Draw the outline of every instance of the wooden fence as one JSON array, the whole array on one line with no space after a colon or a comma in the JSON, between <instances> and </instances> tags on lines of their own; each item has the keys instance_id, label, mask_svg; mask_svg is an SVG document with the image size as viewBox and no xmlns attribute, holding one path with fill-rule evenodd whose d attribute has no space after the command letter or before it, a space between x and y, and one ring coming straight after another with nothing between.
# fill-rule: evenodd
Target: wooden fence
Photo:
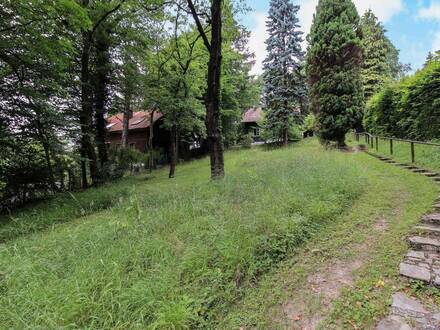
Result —
<instances>
[{"instance_id":1,"label":"wooden fence","mask_svg":"<svg viewBox=\"0 0 440 330\"><path fill-rule=\"evenodd\" d=\"M394 155L394 141L397 141L407 143L410 145L410 158L412 163L415 163L416 159L415 145L426 145L440 147L440 144L436 143L411 140L406 139L402 139L391 137L387 137L376 135L371 134L367 132L362 133L355 133L356 142L360 142L363 136L364 140L365 138L365 143L372 148L375 148L379 152L379 141L382 140L389 141L389 149L390 155Z\"/></svg>"}]
</instances>

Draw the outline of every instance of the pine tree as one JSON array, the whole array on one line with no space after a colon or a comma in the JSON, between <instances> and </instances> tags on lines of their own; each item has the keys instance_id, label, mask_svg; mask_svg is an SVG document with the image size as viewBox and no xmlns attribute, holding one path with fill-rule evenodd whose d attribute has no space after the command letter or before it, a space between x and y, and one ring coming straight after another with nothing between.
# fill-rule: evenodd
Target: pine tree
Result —
<instances>
[{"instance_id":1,"label":"pine tree","mask_svg":"<svg viewBox=\"0 0 440 330\"><path fill-rule=\"evenodd\" d=\"M362 43L364 51L364 62L362 70L362 77L364 85L365 95L367 101L388 82L397 78L398 74L399 63L398 56L399 52L385 34L386 30L370 9L363 16L360 21L362 33Z\"/></svg>"},{"instance_id":2,"label":"pine tree","mask_svg":"<svg viewBox=\"0 0 440 330\"><path fill-rule=\"evenodd\" d=\"M266 42L268 54L264 62L264 98L267 114L267 127L273 132L275 137L282 138L284 145L287 145L289 128L293 113L298 108L306 93L305 80L303 77L302 70L304 66L304 53L301 47L303 33L299 29L297 14L300 7L292 4L290 0L271 0L268 20L267 25L269 36Z\"/></svg>"},{"instance_id":3,"label":"pine tree","mask_svg":"<svg viewBox=\"0 0 440 330\"><path fill-rule=\"evenodd\" d=\"M309 48L307 56L307 72L310 94L311 110L316 114L319 133L322 142L328 143L334 141L338 147L345 146L345 134L359 121L364 105L364 96L361 76L362 58L362 51L361 36L359 28L359 17L354 4L351 0L320 0L318 5L309 37Z\"/></svg>"}]
</instances>

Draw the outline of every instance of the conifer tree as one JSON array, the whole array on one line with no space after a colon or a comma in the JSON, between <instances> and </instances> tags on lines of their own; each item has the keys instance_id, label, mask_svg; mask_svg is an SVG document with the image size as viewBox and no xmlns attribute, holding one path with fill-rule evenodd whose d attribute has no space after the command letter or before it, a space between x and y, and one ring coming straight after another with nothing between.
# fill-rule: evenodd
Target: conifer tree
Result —
<instances>
[{"instance_id":1,"label":"conifer tree","mask_svg":"<svg viewBox=\"0 0 440 330\"><path fill-rule=\"evenodd\" d=\"M282 139L284 145L288 144L288 135L289 127L293 113L299 106L306 93L305 80L302 74L302 70L304 66L304 54L301 47L302 37L303 33L299 29L297 14L300 7L292 4L290 0L271 0L268 20L267 25L269 36L266 42L268 54L264 62L264 99L267 112L267 127L272 131L274 136Z\"/></svg>"},{"instance_id":2,"label":"conifer tree","mask_svg":"<svg viewBox=\"0 0 440 330\"><path fill-rule=\"evenodd\" d=\"M354 4L351 0L320 0L318 5L309 37L309 48L307 58L307 71L311 109L316 115L319 134L323 143L335 142L338 147L345 146L345 134L359 121L364 105L364 95L361 76L362 58L362 45L359 27L359 17Z\"/></svg>"},{"instance_id":3,"label":"conifer tree","mask_svg":"<svg viewBox=\"0 0 440 330\"><path fill-rule=\"evenodd\" d=\"M361 17L362 43L364 51L364 61L362 71L362 77L364 85L365 95L366 101L384 86L388 82L396 78L399 65L398 56L398 51L389 39L385 34L386 30L370 9Z\"/></svg>"}]
</instances>

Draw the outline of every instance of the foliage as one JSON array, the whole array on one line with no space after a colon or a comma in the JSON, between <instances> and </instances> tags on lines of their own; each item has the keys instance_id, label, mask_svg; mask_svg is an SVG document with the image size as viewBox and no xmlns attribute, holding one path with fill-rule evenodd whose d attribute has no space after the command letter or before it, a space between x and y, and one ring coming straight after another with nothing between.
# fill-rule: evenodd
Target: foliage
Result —
<instances>
[{"instance_id":1,"label":"foliage","mask_svg":"<svg viewBox=\"0 0 440 330\"><path fill-rule=\"evenodd\" d=\"M413 76L405 79L398 83L387 86L381 91L376 94L368 104L365 119L365 125L366 129L374 133L421 140L430 140L440 138L440 120L437 109L438 108L440 91L440 61L436 60L432 60L423 69L419 71Z\"/></svg>"},{"instance_id":2,"label":"foliage","mask_svg":"<svg viewBox=\"0 0 440 330\"><path fill-rule=\"evenodd\" d=\"M253 140L253 136L252 133L245 134L242 138L241 144L243 147L248 149L252 147Z\"/></svg>"},{"instance_id":3,"label":"foliage","mask_svg":"<svg viewBox=\"0 0 440 330\"><path fill-rule=\"evenodd\" d=\"M332 222L361 195L363 185L360 177L366 168L347 159L344 154L324 151L313 142L286 149L270 151L257 148L229 153L227 159L229 174L223 182L209 183L208 158L181 165L181 174L173 181L167 180L167 171L160 171L147 183L142 175L131 179L135 186L123 200L108 211L99 212L73 222L3 244L0 260L2 274L1 287L7 288L0 296L0 302L6 312L0 314L0 324L7 328L20 327L24 324L31 327L120 328L217 328L219 318L242 297L246 289L255 288L256 281L296 248L320 231L323 225ZM53 218L61 207L47 207L38 219ZM103 191L124 186L117 184L97 189ZM86 202L88 194L95 190L87 190L83 196Z\"/></svg>"},{"instance_id":4,"label":"foliage","mask_svg":"<svg viewBox=\"0 0 440 330\"><path fill-rule=\"evenodd\" d=\"M392 80L397 78L398 56L398 52L387 36L385 35L386 31L384 27L370 9L362 17L360 21L360 27L362 31L362 46L364 51L363 59L362 76L365 93L365 97L367 100L384 86Z\"/></svg>"},{"instance_id":5,"label":"foliage","mask_svg":"<svg viewBox=\"0 0 440 330\"><path fill-rule=\"evenodd\" d=\"M109 149L109 168L106 172L111 176L111 179L122 178L127 171L137 164L148 164L148 155L137 150L133 148L123 148L118 147Z\"/></svg>"},{"instance_id":6,"label":"foliage","mask_svg":"<svg viewBox=\"0 0 440 330\"><path fill-rule=\"evenodd\" d=\"M314 131L316 128L316 119L315 115L311 113L312 114L308 114L304 119L304 122L302 126L304 131Z\"/></svg>"},{"instance_id":7,"label":"foliage","mask_svg":"<svg viewBox=\"0 0 440 330\"><path fill-rule=\"evenodd\" d=\"M284 139L284 143L287 144L287 136L294 112L299 110L302 102L306 95L305 80L302 74L302 70L304 65L304 55L301 44L303 40L302 33L299 28L297 15L300 7L292 4L290 0L271 0L267 24L269 37L266 42L268 55L264 62L264 72L263 76L264 84L264 101L266 109L268 129L274 130L274 134L279 138Z\"/></svg>"},{"instance_id":8,"label":"foliage","mask_svg":"<svg viewBox=\"0 0 440 330\"><path fill-rule=\"evenodd\" d=\"M362 64L362 44L359 23L359 17L355 6L351 0L338 1L334 0L321 0L318 5L309 37L309 48L307 56L307 72L310 94L311 111L316 115L319 135L324 142L334 141L339 145L344 145L345 136L347 132L357 124L362 116L364 102L362 82L360 72Z\"/></svg>"}]
</instances>

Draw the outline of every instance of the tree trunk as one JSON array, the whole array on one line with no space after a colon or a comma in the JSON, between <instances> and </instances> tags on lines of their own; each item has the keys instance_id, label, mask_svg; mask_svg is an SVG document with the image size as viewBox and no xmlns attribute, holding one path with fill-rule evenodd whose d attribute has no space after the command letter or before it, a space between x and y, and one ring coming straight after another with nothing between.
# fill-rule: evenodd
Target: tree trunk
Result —
<instances>
[{"instance_id":1,"label":"tree trunk","mask_svg":"<svg viewBox=\"0 0 440 330\"><path fill-rule=\"evenodd\" d=\"M288 134L289 130L288 127L284 127L283 130L283 146L286 147L288 146L288 142L289 142L288 138Z\"/></svg>"},{"instance_id":2,"label":"tree trunk","mask_svg":"<svg viewBox=\"0 0 440 330\"><path fill-rule=\"evenodd\" d=\"M175 176L175 172L178 156L178 137L176 125L172 125L174 126L171 129L170 135L171 135L170 156L170 165L169 178L174 178Z\"/></svg>"},{"instance_id":3,"label":"tree trunk","mask_svg":"<svg viewBox=\"0 0 440 330\"><path fill-rule=\"evenodd\" d=\"M222 53L222 15L221 10L222 0L212 0L211 11L211 17L212 21L211 30L211 38L210 57L208 65L208 80L207 78L208 88L206 102L207 115L206 116L206 123L208 142L210 152L211 174L212 179L224 178L224 163L222 137L220 127L220 84Z\"/></svg>"},{"instance_id":4,"label":"tree trunk","mask_svg":"<svg viewBox=\"0 0 440 330\"><path fill-rule=\"evenodd\" d=\"M105 106L107 95L108 76L109 64L108 44L104 41L98 40L96 47L96 62L95 85L95 104L96 110L95 114L96 126L96 141L101 168L108 160L108 155L106 143L106 129L105 110Z\"/></svg>"},{"instance_id":5,"label":"tree trunk","mask_svg":"<svg viewBox=\"0 0 440 330\"><path fill-rule=\"evenodd\" d=\"M154 152L153 148L154 128L154 116L155 110L154 108L151 112L150 117L149 136L148 144L149 152L149 171L151 174L154 167Z\"/></svg>"},{"instance_id":6,"label":"tree trunk","mask_svg":"<svg viewBox=\"0 0 440 330\"><path fill-rule=\"evenodd\" d=\"M123 124L122 137L121 144L123 148L129 147L128 146L129 124L129 121L132 115L131 110L131 97L130 95L127 91L125 94L124 103Z\"/></svg>"},{"instance_id":7,"label":"tree trunk","mask_svg":"<svg viewBox=\"0 0 440 330\"><path fill-rule=\"evenodd\" d=\"M81 57L81 111L80 115L81 135L81 146L82 154L88 158L90 171L90 175L92 180L92 184L95 185L99 182L99 172L97 164L97 158L94 146L92 140L93 135L92 122L93 109L92 100L92 89L91 87L89 66L90 52L91 47L90 32L83 32L83 47Z\"/></svg>"},{"instance_id":8,"label":"tree trunk","mask_svg":"<svg viewBox=\"0 0 440 330\"><path fill-rule=\"evenodd\" d=\"M88 187L87 171L86 158L87 156L83 149L81 149L81 172L82 180L81 184L83 189L89 188Z\"/></svg>"}]
</instances>

